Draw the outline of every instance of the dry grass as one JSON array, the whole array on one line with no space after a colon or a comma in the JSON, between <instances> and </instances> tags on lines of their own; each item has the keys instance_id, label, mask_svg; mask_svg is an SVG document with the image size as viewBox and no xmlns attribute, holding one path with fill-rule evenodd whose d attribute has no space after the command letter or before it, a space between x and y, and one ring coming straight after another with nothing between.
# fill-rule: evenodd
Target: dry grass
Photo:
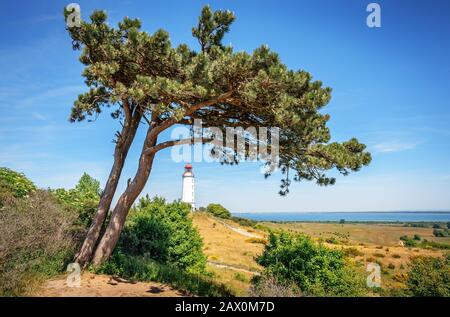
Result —
<instances>
[{"instance_id":1,"label":"dry grass","mask_svg":"<svg viewBox=\"0 0 450 317\"><path fill-rule=\"evenodd\" d=\"M210 260L230 265L234 265L251 270L260 270L261 268L254 260L255 256L261 254L264 248L264 245L260 243L256 243L251 239L227 228L207 215L198 213L193 215L193 219L194 225L198 230L204 241L204 251ZM230 223L235 227L239 227L239 225Z\"/></svg>"},{"instance_id":2,"label":"dry grass","mask_svg":"<svg viewBox=\"0 0 450 317\"><path fill-rule=\"evenodd\" d=\"M248 273L242 272L236 272L235 270L224 268L219 268L212 265L208 265L207 269L214 274L214 278L218 281L226 285L234 292L236 296L248 296L248 292L250 287L250 282L253 276L253 275ZM245 277L245 279L238 278L237 275Z\"/></svg>"},{"instance_id":3,"label":"dry grass","mask_svg":"<svg viewBox=\"0 0 450 317\"><path fill-rule=\"evenodd\" d=\"M399 237L405 235L412 236L416 234L431 241L436 241L432 228L425 228L405 227L394 224L345 224L323 223L297 223L279 224L266 222L261 224L271 229L285 230L305 233L318 240L322 241L331 248L341 249L347 253L354 262L365 268L368 262L376 262L380 264L382 269L382 286L387 289L400 289L405 287L405 278L411 259L418 256L442 256L443 251L418 248L408 248L399 245ZM204 240L204 250L210 260L245 268L261 270L254 257L262 253L264 245L259 243L254 243L254 239L250 239L227 228L205 214L194 214L193 219L195 224ZM247 295L250 288L250 282L244 282L236 279L236 271L228 269L209 266L210 270L214 273L217 280L228 285L239 295ZM226 221L229 225L242 228L250 232L250 228L242 227L231 221ZM265 234L259 230L251 229L256 233L265 238ZM448 242L449 238L440 238L440 242ZM327 239L333 243L326 243Z\"/></svg>"},{"instance_id":4,"label":"dry grass","mask_svg":"<svg viewBox=\"0 0 450 317\"><path fill-rule=\"evenodd\" d=\"M324 239L342 236L348 236L348 243L353 245L362 243L364 244L382 246L387 247L399 245L399 237L403 235L412 236L416 234L420 235L424 239L432 241L450 242L450 238L438 238L434 237L432 228L427 228L405 227L399 224L362 224L350 223L346 224L328 223L300 223L302 222L281 224L275 223L265 222L261 224L272 229L277 229L290 230L304 233L316 238L320 238Z\"/></svg>"}]
</instances>

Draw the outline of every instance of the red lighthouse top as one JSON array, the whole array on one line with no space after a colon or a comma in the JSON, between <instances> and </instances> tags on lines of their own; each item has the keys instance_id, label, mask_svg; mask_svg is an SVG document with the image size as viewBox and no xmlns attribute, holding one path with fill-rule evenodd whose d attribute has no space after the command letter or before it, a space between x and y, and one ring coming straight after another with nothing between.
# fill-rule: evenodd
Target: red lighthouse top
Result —
<instances>
[{"instance_id":1,"label":"red lighthouse top","mask_svg":"<svg viewBox=\"0 0 450 317\"><path fill-rule=\"evenodd\" d=\"M185 166L185 170L183 174L183 177L192 177L194 176L192 170L192 165L189 163L188 162Z\"/></svg>"}]
</instances>

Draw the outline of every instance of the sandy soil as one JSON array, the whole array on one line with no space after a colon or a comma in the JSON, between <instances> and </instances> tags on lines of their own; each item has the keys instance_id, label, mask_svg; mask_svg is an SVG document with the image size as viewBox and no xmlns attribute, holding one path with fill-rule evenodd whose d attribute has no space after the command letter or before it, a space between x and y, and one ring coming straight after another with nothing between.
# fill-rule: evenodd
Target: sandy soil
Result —
<instances>
[{"instance_id":1,"label":"sandy soil","mask_svg":"<svg viewBox=\"0 0 450 317\"><path fill-rule=\"evenodd\" d=\"M185 296L183 293L166 285L154 282L133 282L105 275L98 275L90 273L83 273L80 288L66 286L66 276L62 276L45 282L41 288L34 296L44 297L133 297L174 297Z\"/></svg>"}]
</instances>

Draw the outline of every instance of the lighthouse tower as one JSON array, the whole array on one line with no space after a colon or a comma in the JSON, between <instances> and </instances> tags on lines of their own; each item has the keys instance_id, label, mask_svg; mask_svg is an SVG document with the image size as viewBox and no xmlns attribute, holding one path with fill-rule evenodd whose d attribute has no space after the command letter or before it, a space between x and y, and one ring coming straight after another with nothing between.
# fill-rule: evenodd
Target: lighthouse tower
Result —
<instances>
[{"instance_id":1,"label":"lighthouse tower","mask_svg":"<svg viewBox=\"0 0 450 317\"><path fill-rule=\"evenodd\" d=\"M182 177L182 202L185 202L190 204L191 206L191 210L195 210L195 206L194 175L192 171L192 165L188 163L188 164L185 165L185 170Z\"/></svg>"}]
</instances>

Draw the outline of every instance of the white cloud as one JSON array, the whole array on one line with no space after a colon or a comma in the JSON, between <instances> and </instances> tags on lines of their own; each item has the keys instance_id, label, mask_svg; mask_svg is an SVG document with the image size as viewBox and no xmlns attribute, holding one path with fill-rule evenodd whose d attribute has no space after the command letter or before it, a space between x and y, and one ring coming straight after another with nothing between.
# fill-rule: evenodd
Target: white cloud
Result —
<instances>
[{"instance_id":1,"label":"white cloud","mask_svg":"<svg viewBox=\"0 0 450 317\"><path fill-rule=\"evenodd\" d=\"M376 153L381 153L398 152L407 150L411 150L415 148L416 148L417 144L411 143L391 142L382 142L384 143L380 143L373 146L375 154Z\"/></svg>"}]
</instances>

